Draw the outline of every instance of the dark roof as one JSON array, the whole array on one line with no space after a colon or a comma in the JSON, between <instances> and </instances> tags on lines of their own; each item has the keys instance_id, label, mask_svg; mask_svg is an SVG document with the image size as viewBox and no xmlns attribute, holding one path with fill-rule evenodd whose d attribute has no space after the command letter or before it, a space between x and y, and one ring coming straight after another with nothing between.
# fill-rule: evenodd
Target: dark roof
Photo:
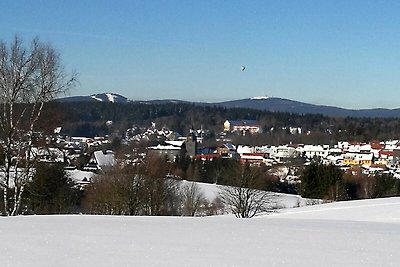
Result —
<instances>
[{"instance_id":1,"label":"dark roof","mask_svg":"<svg viewBox=\"0 0 400 267\"><path fill-rule=\"evenodd\" d=\"M231 125L233 126L237 126L252 125L258 125L258 122L255 120L228 120Z\"/></svg>"},{"instance_id":2,"label":"dark roof","mask_svg":"<svg viewBox=\"0 0 400 267\"><path fill-rule=\"evenodd\" d=\"M216 152L216 147L205 147L198 149L196 152L196 154L211 154Z\"/></svg>"}]
</instances>

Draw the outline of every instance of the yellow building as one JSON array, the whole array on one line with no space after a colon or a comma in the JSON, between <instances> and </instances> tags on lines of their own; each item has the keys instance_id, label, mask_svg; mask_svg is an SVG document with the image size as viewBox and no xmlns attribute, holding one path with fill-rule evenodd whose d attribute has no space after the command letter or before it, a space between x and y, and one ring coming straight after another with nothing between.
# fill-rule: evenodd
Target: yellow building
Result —
<instances>
[{"instance_id":1,"label":"yellow building","mask_svg":"<svg viewBox=\"0 0 400 267\"><path fill-rule=\"evenodd\" d=\"M359 165L370 166L373 162L373 154L371 153L366 154L360 153L347 153L343 155L343 162L345 165L356 166L354 165Z\"/></svg>"},{"instance_id":2,"label":"yellow building","mask_svg":"<svg viewBox=\"0 0 400 267\"><path fill-rule=\"evenodd\" d=\"M227 132L241 132L244 134L243 135L247 132L251 134L261 133L261 126L254 120L226 120L224 123L224 131Z\"/></svg>"}]
</instances>

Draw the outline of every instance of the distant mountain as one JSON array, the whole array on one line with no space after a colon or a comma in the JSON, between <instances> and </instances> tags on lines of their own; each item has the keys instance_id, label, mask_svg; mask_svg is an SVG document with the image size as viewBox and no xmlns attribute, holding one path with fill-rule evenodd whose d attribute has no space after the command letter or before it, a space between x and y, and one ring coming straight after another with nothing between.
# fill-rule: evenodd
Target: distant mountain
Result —
<instances>
[{"instance_id":1,"label":"distant mountain","mask_svg":"<svg viewBox=\"0 0 400 267\"><path fill-rule=\"evenodd\" d=\"M181 100L171 99L160 99L158 100L152 100L134 101L135 102L149 104L156 104L160 105L165 104L176 104L185 103L189 104L190 103L198 104L202 104L204 103L197 102L193 102Z\"/></svg>"},{"instance_id":2,"label":"distant mountain","mask_svg":"<svg viewBox=\"0 0 400 267\"><path fill-rule=\"evenodd\" d=\"M125 97L121 95L113 93L103 93L99 94L95 94L88 96L76 96L60 98L55 101L64 102L95 102L116 103L127 103L128 101L129 100Z\"/></svg>"},{"instance_id":3,"label":"distant mountain","mask_svg":"<svg viewBox=\"0 0 400 267\"><path fill-rule=\"evenodd\" d=\"M400 109L386 109L382 108L368 109L362 109L358 110L341 108L330 106L310 104L281 98L269 97L256 97L252 98L237 100L215 103L210 104L212 105L230 108L245 108L276 112L286 112L300 114L321 114L326 116L345 117L378 117L383 118L396 117L400 117Z\"/></svg>"},{"instance_id":4,"label":"distant mountain","mask_svg":"<svg viewBox=\"0 0 400 267\"><path fill-rule=\"evenodd\" d=\"M168 104L189 103L199 105L215 106L229 108L244 108L275 112L285 112L297 114L319 114L334 117L351 117L360 118L365 117L388 118L400 118L400 109L387 109L383 108L365 109L348 109L331 106L310 104L282 98L270 97L263 96L244 99L221 102L214 103L194 102L173 99L157 100L135 101L135 102L151 104ZM127 98L121 95L113 93L103 93L86 96L76 96L57 99L57 101L64 102L94 102L117 103L123 103L134 102L128 100Z\"/></svg>"}]
</instances>

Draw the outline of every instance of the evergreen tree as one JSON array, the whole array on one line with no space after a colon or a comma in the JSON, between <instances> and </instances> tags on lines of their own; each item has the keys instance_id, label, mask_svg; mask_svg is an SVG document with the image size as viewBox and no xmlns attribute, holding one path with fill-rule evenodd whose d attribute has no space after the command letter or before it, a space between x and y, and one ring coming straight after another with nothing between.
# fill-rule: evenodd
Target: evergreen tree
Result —
<instances>
[{"instance_id":1,"label":"evergreen tree","mask_svg":"<svg viewBox=\"0 0 400 267\"><path fill-rule=\"evenodd\" d=\"M317 198L321 199L324 198L332 200L339 200L344 198L344 190L343 175L340 169L333 165L326 165L317 162L313 162L305 168L301 177L302 196L309 198Z\"/></svg>"},{"instance_id":2,"label":"evergreen tree","mask_svg":"<svg viewBox=\"0 0 400 267\"><path fill-rule=\"evenodd\" d=\"M36 172L32 182L29 183L24 193L26 198L25 203L25 213L44 214L49 214L68 213L76 211L80 202L81 190L73 188L73 183L70 178L66 174L62 165L45 163L36 165Z\"/></svg>"}]
</instances>

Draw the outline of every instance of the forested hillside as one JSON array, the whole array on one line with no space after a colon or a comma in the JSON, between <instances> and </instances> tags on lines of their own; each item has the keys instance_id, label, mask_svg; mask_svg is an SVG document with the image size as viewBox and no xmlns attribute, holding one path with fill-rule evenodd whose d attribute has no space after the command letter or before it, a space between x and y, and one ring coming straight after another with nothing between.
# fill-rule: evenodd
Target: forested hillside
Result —
<instances>
[{"instance_id":1,"label":"forested hillside","mask_svg":"<svg viewBox=\"0 0 400 267\"><path fill-rule=\"evenodd\" d=\"M257 110L238 108L227 108L195 105L190 103L172 102L154 104L135 102L125 104L94 102L74 102L70 103L52 103L47 106L47 113L63 127L63 133L73 136L99 136L114 133L122 133L133 125L148 126L154 121L158 128L166 127L183 135L187 134L190 128L198 129L202 128L208 131L209 139L215 139L223 129L223 122L228 119L253 119L258 121L263 129L263 134L253 136L248 142L264 143L268 142L272 144L293 142L294 143L327 143L339 140L360 141L398 139L400 131L400 123L398 119L392 118L340 118L311 114L304 115L276 112L266 112ZM290 134L290 127L301 128L301 134ZM105 123L112 120L112 126Z\"/></svg>"}]
</instances>

